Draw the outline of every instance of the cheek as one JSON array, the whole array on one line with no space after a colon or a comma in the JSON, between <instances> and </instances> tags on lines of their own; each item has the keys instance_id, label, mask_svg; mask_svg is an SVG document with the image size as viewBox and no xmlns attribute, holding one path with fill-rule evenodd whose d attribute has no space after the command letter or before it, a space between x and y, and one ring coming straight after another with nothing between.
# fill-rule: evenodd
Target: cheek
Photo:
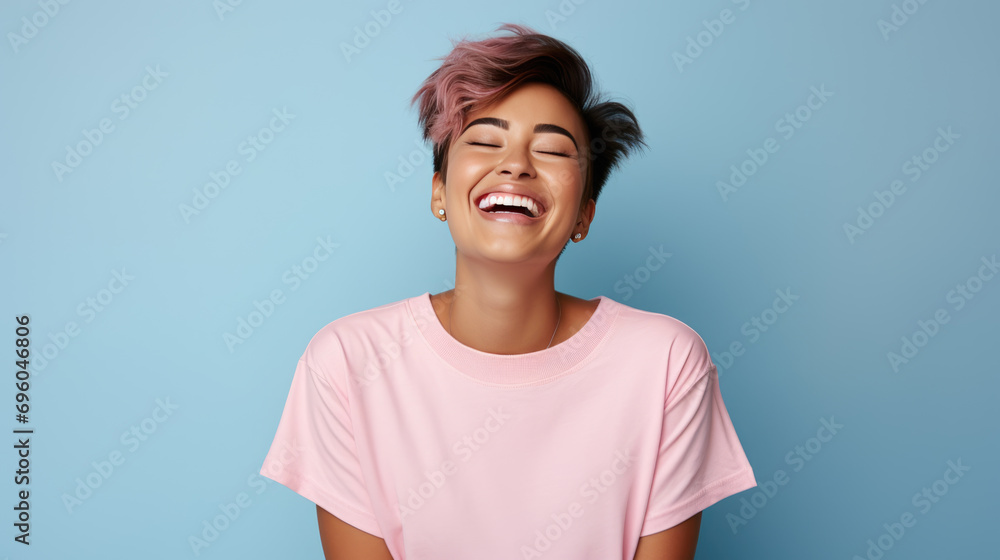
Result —
<instances>
[{"instance_id":1,"label":"cheek","mask_svg":"<svg viewBox=\"0 0 1000 560\"><path fill-rule=\"evenodd\" d=\"M454 176L457 178L470 178L474 177L478 174L484 173L484 170L491 169L486 158L478 157L467 155L461 155L453 159L449 163L449 177Z\"/></svg>"},{"instance_id":2,"label":"cheek","mask_svg":"<svg viewBox=\"0 0 1000 560\"><path fill-rule=\"evenodd\" d=\"M564 187L572 187L578 185L582 188L583 178L580 168L574 165L565 167L554 172L552 176L555 182Z\"/></svg>"}]
</instances>

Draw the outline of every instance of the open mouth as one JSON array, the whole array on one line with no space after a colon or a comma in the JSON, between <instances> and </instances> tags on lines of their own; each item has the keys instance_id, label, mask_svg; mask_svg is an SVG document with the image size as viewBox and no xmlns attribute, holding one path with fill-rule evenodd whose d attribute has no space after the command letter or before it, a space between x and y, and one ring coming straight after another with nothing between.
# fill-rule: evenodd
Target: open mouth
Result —
<instances>
[{"instance_id":1,"label":"open mouth","mask_svg":"<svg viewBox=\"0 0 1000 560\"><path fill-rule=\"evenodd\" d=\"M527 208L520 206L507 206L502 204L498 204L489 209L485 210L490 213L519 213L530 217L534 217Z\"/></svg>"},{"instance_id":2,"label":"open mouth","mask_svg":"<svg viewBox=\"0 0 1000 560\"><path fill-rule=\"evenodd\" d=\"M478 206L480 210L489 213L499 213L520 214L529 218L537 218L545 212L545 209L535 200L527 196L519 195L512 195L501 193L488 193L480 198Z\"/></svg>"}]
</instances>

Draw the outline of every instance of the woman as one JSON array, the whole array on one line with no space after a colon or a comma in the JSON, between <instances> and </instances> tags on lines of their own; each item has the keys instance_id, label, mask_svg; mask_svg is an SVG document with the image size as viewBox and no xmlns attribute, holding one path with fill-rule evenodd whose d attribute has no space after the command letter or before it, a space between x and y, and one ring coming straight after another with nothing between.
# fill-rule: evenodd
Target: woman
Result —
<instances>
[{"instance_id":1,"label":"woman","mask_svg":"<svg viewBox=\"0 0 1000 560\"><path fill-rule=\"evenodd\" d=\"M316 503L322 543L327 559L483 560L509 558L662 560L693 558L703 508L757 484L719 393L717 373L702 339L687 325L671 317L626 306L603 296L588 301L554 291L555 264L570 240L578 243L587 236L597 199L612 167L631 149L643 144L641 131L630 109L592 94L591 74L576 50L522 26L503 25L512 35L458 44L414 96L425 137L434 143L431 211L448 224L456 246L456 289L433 295L427 293L343 317L328 324L311 339L297 365L278 430L261 472Z\"/></svg>"}]
</instances>

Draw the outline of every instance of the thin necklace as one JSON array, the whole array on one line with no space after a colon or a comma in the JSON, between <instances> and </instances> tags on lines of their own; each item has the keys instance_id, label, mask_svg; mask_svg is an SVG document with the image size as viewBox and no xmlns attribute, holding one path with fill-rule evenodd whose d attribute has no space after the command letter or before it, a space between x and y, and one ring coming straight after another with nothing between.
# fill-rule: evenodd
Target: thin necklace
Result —
<instances>
[{"instance_id":1,"label":"thin necklace","mask_svg":"<svg viewBox=\"0 0 1000 560\"><path fill-rule=\"evenodd\" d=\"M559 325L561 320L561 307L558 300L558 297L556 297L557 308L558 312L557 322L556 326L549 343L546 347L547 350L551 345L553 341ZM453 304L449 306L449 319L448 332L450 336L451 334L452 314ZM453 339L455 337L452 335Z\"/></svg>"}]
</instances>

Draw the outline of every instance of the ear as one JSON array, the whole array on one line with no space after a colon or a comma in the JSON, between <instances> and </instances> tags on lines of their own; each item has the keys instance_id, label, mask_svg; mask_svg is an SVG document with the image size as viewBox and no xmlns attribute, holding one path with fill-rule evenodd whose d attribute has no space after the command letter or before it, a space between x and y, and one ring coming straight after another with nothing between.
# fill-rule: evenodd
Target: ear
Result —
<instances>
[{"instance_id":1,"label":"ear","mask_svg":"<svg viewBox=\"0 0 1000 560\"><path fill-rule=\"evenodd\" d=\"M585 237L588 232L589 227L593 220L596 210L596 204L593 198L588 198L587 202L582 206L578 220L583 222L583 232Z\"/></svg>"},{"instance_id":2,"label":"ear","mask_svg":"<svg viewBox=\"0 0 1000 560\"><path fill-rule=\"evenodd\" d=\"M435 208L444 208L445 204L445 185L441 178L441 172L434 172L432 178L432 192L431 203L432 211L437 215Z\"/></svg>"}]
</instances>

